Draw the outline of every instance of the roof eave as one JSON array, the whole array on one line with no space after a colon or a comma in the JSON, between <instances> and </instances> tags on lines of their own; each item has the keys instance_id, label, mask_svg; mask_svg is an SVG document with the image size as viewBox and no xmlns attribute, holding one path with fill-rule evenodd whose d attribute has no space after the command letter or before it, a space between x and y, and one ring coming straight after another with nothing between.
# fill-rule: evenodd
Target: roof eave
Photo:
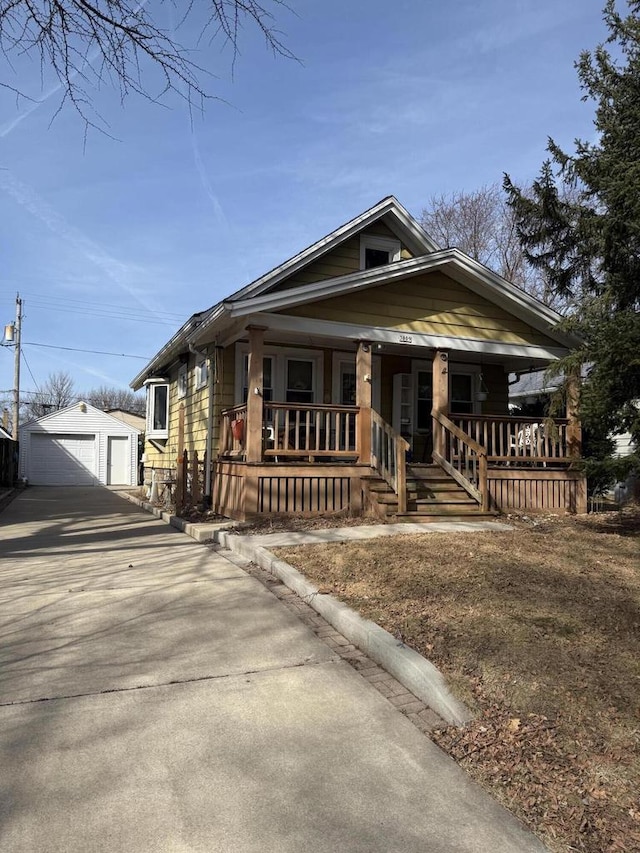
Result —
<instances>
[{"instance_id":1,"label":"roof eave","mask_svg":"<svg viewBox=\"0 0 640 853\"><path fill-rule=\"evenodd\" d=\"M145 379L157 372L175 358L184 346L188 344L188 334L201 325L201 320L195 321L194 318L199 318L208 312L199 312L201 313L192 315L174 335L156 354L134 378L129 385L134 391L141 390Z\"/></svg>"}]
</instances>

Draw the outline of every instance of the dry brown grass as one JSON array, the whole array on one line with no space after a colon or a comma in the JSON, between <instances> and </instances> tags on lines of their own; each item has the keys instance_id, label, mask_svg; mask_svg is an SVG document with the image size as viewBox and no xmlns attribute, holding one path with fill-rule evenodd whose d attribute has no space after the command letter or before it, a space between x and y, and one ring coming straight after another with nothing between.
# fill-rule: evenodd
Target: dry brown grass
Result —
<instances>
[{"instance_id":1,"label":"dry brown grass","mask_svg":"<svg viewBox=\"0 0 640 853\"><path fill-rule=\"evenodd\" d=\"M278 549L278 554L318 584L428 657L444 672L457 695L473 708L478 718L464 730L446 729L435 734L436 741L537 833L552 850L596 852L640 851L640 513L638 509L605 515L576 518L547 518L534 525L521 525L509 533L437 534L395 537L362 542Z\"/></svg>"}]
</instances>

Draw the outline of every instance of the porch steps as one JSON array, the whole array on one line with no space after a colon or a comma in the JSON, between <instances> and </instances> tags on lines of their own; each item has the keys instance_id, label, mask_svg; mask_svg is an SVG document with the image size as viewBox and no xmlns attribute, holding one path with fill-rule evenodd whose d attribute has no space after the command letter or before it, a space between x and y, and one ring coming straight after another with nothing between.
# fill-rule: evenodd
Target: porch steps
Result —
<instances>
[{"instance_id":1,"label":"porch steps","mask_svg":"<svg viewBox=\"0 0 640 853\"><path fill-rule=\"evenodd\" d=\"M385 517L394 515L398 521L454 520L487 519L494 518L497 513L481 511L476 501L452 478L437 465L433 464L407 465L407 511L399 514L397 496L383 479L374 475L365 479L372 508L379 515Z\"/></svg>"}]
</instances>

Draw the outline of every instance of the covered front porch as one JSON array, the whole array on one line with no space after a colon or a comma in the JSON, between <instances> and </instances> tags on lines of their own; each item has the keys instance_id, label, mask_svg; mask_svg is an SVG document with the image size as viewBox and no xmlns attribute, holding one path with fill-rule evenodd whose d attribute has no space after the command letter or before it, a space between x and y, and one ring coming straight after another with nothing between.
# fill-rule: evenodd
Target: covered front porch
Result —
<instances>
[{"instance_id":1,"label":"covered front porch","mask_svg":"<svg viewBox=\"0 0 640 853\"><path fill-rule=\"evenodd\" d=\"M464 382L452 382L449 349L431 349L417 353L419 370L390 374L387 391L382 394L389 420L379 414L374 378L386 358L389 375L399 359L397 350L381 350L372 341L360 340L351 344L355 349L351 392L354 400L325 403L295 401L295 393L280 401L265 391L265 328L249 327L244 402L221 410L218 452L212 474L212 500L215 511L241 520L264 514L300 513L309 515L340 512L417 517L475 515L505 510L586 511L586 483L577 463L581 453L581 429L577 414L579 382L570 383L564 418L510 416L504 395L502 401L503 414L478 411L490 390L481 370L458 375L472 377L468 392Z\"/></svg>"}]
</instances>

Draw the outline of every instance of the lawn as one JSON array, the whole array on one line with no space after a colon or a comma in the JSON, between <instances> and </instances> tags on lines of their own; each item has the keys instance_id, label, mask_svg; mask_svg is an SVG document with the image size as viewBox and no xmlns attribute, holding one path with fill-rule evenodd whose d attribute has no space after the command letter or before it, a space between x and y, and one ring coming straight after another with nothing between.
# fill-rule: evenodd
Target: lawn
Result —
<instances>
[{"instance_id":1,"label":"lawn","mask_svg":"<svg viewBox=\"0 0 640 853\"><path fill-rule=\"evenodd\" d=\"M406 535L370 541L277 549L278 555L300 569L307 577L395 635L436 664L446 676L454 693L469 705L477 717L466 729L448 728L434 732L436 742L541 837L551 851L601 853L640 851L640 510L632 510L574 518L547 517L517 524L511 532Z\"/></svg>"}]
</instances>

